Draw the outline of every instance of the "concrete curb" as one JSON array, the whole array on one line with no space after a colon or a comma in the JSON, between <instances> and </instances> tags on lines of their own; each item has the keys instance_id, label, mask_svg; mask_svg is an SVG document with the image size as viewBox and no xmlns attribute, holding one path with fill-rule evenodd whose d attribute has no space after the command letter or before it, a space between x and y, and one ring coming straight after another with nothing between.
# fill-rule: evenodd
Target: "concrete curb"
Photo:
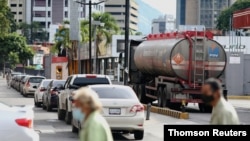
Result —
<instances>
[{"instance_id":1,"label":"concrete curb","mask_svg":"<svg viewBox=\"0 0 250 141\"><path fill-rule=\"evenodd\" d=\"M154 106L151 106L151 107L150 111L154 113L156 113L164 115L169 116L180 119L189 119L189 113L185 112L182 112L174 110L167 108L162 108ZM146 104L142 104L144 105L144 109L147 110L147 106Z\"/></svg>"},{"instance_id":2,"label":"concrete curb","mask_svg":"<svg viewBox=\"0 0 250 141\"><path fill-rule=\"evenodd\" d=\"M250 96L227 96L228 99L233 99L246 100L250 100Z\"/></svg>"}]
</instances>

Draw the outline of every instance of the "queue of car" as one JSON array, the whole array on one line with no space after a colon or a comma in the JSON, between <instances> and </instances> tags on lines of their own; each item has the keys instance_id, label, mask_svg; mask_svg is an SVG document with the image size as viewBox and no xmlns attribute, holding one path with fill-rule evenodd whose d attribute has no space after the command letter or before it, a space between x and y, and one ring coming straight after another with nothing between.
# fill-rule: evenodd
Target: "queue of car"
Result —
<instances>
[{"instance_id":1,"label":"queue of car","mask_svg":"<svg viewBox=\"0 0 250 141\"><path fill-rule=\"evenodd\" d=\"M18 91L25 97L29 95L34 95L34 105L50 112L55 108L57 109L58 120L63 120L67 124L72 124L72 132L77 133L79 129L81 129L82 124L77 119L73 117L73 112L75 112L74 103L71 102L70 99L74 91L81 87L87 86L92 89L98 94L101 101L103 105L103 109L102 113L105 118L109 124L111 128L112 132L127 133L133 133L136 140L140 140L143 139L144 133L144 108L138 99L133 89L127 86L117 85L113 85L111 81L108 76L104 75L90 74L78 74L69 76L66 80L61 80L47 79L42 76L35 76L19 74L12 77L11 86Z\"/></svg>"}]
</instances>

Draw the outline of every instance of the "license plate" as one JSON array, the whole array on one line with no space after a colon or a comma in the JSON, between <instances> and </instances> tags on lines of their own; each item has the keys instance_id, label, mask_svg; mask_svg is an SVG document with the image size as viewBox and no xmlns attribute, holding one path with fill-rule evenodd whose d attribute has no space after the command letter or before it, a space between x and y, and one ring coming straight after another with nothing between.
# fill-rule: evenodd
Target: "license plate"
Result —
<instances>
[{"instance_id":1,"label":"license plate","mask_svg":"<svg viewBox=\"0 0 250 141\"><path fill-rule=\"evenodd\" d=\"M121 109L119 108L110 108L109 110L109 114L112 115L120 115L121 113Z\"/></svg>"}]
</instances>

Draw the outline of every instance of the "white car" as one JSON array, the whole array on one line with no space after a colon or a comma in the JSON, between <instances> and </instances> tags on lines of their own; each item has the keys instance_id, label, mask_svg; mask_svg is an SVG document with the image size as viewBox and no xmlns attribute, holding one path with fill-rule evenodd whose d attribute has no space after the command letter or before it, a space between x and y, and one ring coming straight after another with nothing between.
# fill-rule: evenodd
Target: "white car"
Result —
<instances>
[{"instance_id":1,"label":"white car","mask_svg":"<svg viewBox=\"0 0 250 141\"><path fill-rule=\"evenodd\" d=\"M144 106L141 104L132 88L127 86L117 85L91 85L90 88L94 90L98 94L103 106L103 111L102 113L105 118L109 124L111 128L112 132L134 133L134 138L137 140L142 140L144 135ZM79 120L78 122L73 116L72 125L72 132L77 132L80 127L81 129L81 124ZM74 108L73 111L74 113Z\"/></svg>"},{"instance_id":2,"label":"white car","mask_svg":"<svg viewBox=\"0 0 250 141\"><path fill-rule=\"evenodd\" d=\"M12 107L7 105L0 102L0 128L0 133L1 141L39 141L40 139L39 134L34 131L33 126L34 112L31 106L23 106L17 107L19 106L14 106Z\"/></svg>"},{"instance_id":3,"label":"white car","mask_svg":"<svg viewBox=\"0 0 250 141\"><path fill-rule=\"evenodd\" d=\"M34 94L34 103L36 107L40 107L43 102L43 95L45 91L46 93L47 87L52 80L53 79L43 79L39 85L37 86L32 87L36 89L36 90Z\"/></svg>"}]
</instances>

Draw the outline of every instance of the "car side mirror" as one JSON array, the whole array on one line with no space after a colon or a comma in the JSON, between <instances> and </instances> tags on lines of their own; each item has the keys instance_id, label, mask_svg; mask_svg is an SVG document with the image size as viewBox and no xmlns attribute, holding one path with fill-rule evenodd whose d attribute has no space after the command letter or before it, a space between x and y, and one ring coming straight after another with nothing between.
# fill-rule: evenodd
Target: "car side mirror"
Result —
<instances>
[{"instance_id":1,"label":"car side mirror","mask_svg":"<svg viewBox=\"0 0 250 141\"><path fill-rule=\"evenodd\" d=\"M34 89L37 89L37 86L33 86Z\"/></svg>"},{"instance_id":2,"label":"car side mirror","mask_svg":"<svg viewBox=\"0 0 250 141\"><path fill-rule=\"evenodd\" d=\"M73 97L71 95L69 98L70 101L73 101Z\"/></svg>"}]
</instances>

